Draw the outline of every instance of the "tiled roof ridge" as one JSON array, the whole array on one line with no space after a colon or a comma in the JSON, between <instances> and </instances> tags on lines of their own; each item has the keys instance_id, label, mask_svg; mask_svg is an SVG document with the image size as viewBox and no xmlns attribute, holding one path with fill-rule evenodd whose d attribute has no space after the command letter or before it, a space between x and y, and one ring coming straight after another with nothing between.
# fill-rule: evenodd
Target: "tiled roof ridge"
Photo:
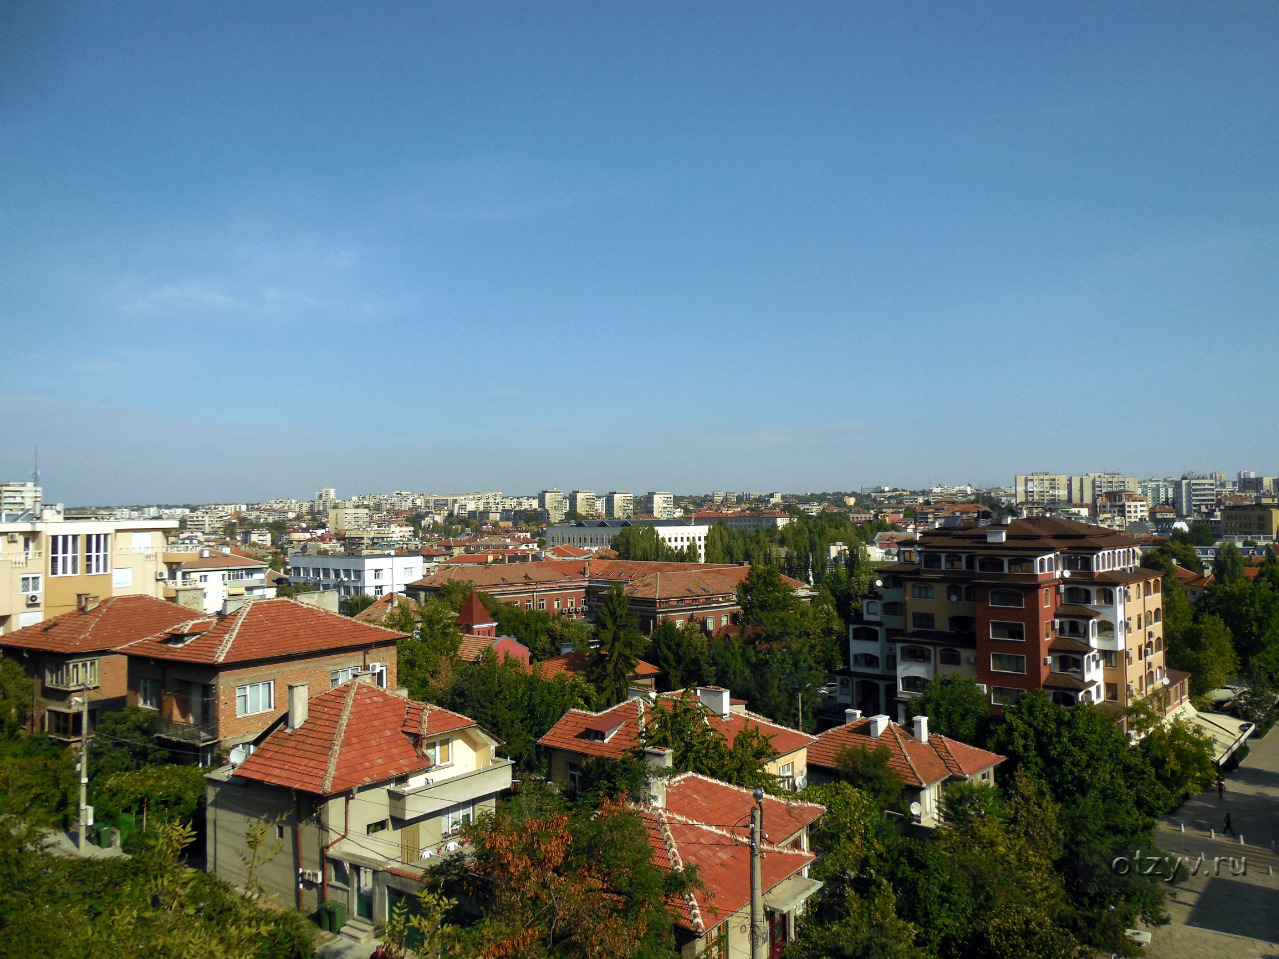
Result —
<instances>
[{"instance_id":1,"label":"tiled roof ridge","mask_svg":"<svg viewBox=\"0 0 1279 959\"><path fill-rule=\"evenodd\" d=\"M894 723L889 723L889 729L895 738L901 753L903 757L918 781L922 783L926 781L911 757L906 743L902 738L906 733L904 728Z\"/></svg>"},{"instance_id":2,"label":"tiled roof ridge","mask_svg":"<svg viewBox=\"0 0 1279 959\"><path fill-rule=\"evenodd\" d=\"M235 619L222 643L212 657L214 663L222 663L225 657L230 650L243 624L254 604L255 600L251 600L244 603L235 614Z\"/></svg>"},{"instance_id":3,"label":"tiled roof ridge","mask_svg":"<svg viewBox=\"0 0 1279 959\"><path fill-rule=\"evenodd\" d=\"M656 816L661 836L665 845L671 865L673 871L683 871L684 865L677 844L671 832L665 814L665 809L658 812ZM682 895L686 905L690 922L695 932L701 934L705 932L705 924L694 892L691 888L684 891Z\"/></svg>"},{"instance_id":4,"label":"tiled roof ridge","mask_svg":"<svg viewBox=\"0 0 1279 959\"><path fill-rule=\"evenodd\" d=\"M675 782L694 777L753 797L753 789L741 786L691 771L686 771L668 780L668 786ZM826 807L820 804L798 799L792 799L766 792L765 797L782 803L788 807L797 806L807 806L825 811Z\"/></svg>"},{"instance_id":5,"label":"tiled roof ridge","mask_svg":"<svg viewBox=\"0 0 1279 959\"><path fill-rule=\"evenodd\" d=\"M311 604L305 603L291 597L260 597L247 601L246 607L254 603L282 602L289 603L297 607L311 611L318 611L332 617L336 617L346 622L357 622L352 618ZM360 625L367 628L376 629L398 637L408 635L381 625L374 623L361 622ZM388 594L392 596L398 596L401 594ZM403 599L409 599L405 595Z\"/></svg>"},{"instance_id":6,"label":"tiled roof ridge","mask_svg":"<svg viewBox=\"0 0 1279 959\"><path fill-rule=\"evenodd\" d=\"M330 793L335 775L338 760L356 692L361 684L357 681L350 681L334 735L333 741L322 783L322 796Z\"/></svg>"},{"instance_id":7,"label":"tiled roof ridge","mask_svg":"<svg viewBox=\"0 0 1279 959\"><path fill-rule=\"evenodd\" d=\"M805 733L801 730L790 727L748 710L744 710L740 713L730 713L730 719L732 715L738 715L744 718L748 718L753 722L760 725L767 725L786 732L795 733L802 736L807 736L815 742L817 738Z\"/></svg>"},{"instance_id":8,"label":"tiled roof ridge","mask_svg":"<svg viewBox=\"0 0 1279 959\"><path fill-rule=\"evenodd\" d=\"M724 827L705 823L665 808L660 811L664 817L668 817L682 824L693 826L730 839L736 844L749 847L751 843L750 837L737 834ZM761 843L761 850L805 856L811 855L800 850L772 843L765 839Z\"/></svg>"}]
</instances>

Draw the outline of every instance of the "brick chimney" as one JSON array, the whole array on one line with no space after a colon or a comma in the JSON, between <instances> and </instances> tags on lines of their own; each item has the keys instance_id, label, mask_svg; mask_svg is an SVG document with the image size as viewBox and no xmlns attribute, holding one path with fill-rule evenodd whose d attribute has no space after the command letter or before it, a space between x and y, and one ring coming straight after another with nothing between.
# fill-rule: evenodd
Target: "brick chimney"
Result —
<instances>
[{"instance_id":1,"label":"brick chimney","mask_svg":"<svg viewBox=\"0 0 1279 959\"><path fill-rule=\"evenodd\" d=\"M646 791L649 804L658 808L664 808L666 800L666 779L673 769L673 750L666 747L645 747L643 752L646 769Z\"/></svg>"}]
</instances>

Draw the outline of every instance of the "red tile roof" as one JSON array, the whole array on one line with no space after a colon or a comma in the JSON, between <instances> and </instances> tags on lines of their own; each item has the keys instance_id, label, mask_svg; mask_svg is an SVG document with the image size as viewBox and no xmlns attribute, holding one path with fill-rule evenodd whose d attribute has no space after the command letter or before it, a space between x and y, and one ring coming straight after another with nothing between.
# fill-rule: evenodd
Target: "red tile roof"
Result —
<instances>
[{"instance_id":1,"label":"red tile roof","mask_svg":"<svg viewBox=\"0 0 1279 959\"><path fill-rule=\"evenodd\" d=\"M683 818L718 827L740 837L749 838L751 810L755 804L752 791L687 771L673 777L666 782L665 808ZM763 802L763 827L765 840L779 844L785 844L824 813L826 808L818 804L765 795Z\"/></svg>"},{"instance_id":2,"label":"red tile roof","mask_svg":"<svg viewBox=\"0 0 1279 959\"><path fill-rule=\"evenodd\" d=\"M647 710L663 708L663 701L681 693L666 693L653 700L633 698L601 712L574 709L565 714L538 742L542 746L609 758L619 759L638 745ZM731 712L727 718L706 711L707 724L720 732L731 745L739 734L748 728L755 727L767 738L780 757L817 742L813 737L754 714ZM587 730L594 728L591 724L603 716L624 718L621 727L607 742L602 742L587 735Z\"/></svg>"},{"instance_id":3,"label":"red tile roof","mask_svg":"<svg viewBox=\"0 0 1279 959\"><path fill-rule=\"evenodd\" d=\"M456 620L457 626L496 625L496 621L483 605L477 592L473 591L468 598Z\"/></svg>"},{"instance_id":4,"label":"red tile roof","mask_svg":"<svg viewBox=\"0 0 1279 959\"><path fill-rule=\"evenodd\" d=\"M547 659L535 664L535 668L543 679L549 680L562 673L568 673L574 675L585 675L589 666L589 656L586 651L576 650L569 653ZM636 665L629 677L633 679L646 679L655 677L662 672L659 668L642 660L637 660Z\"/></svg>"},{"instance_id":5,"label":"red tile roof","mask_svg":"<svg viewBox=\"0 0 1279 959\"><path fill-rule=\"evenodd\" d=\"M450 711L400 698L366 682L349 682L309 700L307 719L293 731L282 728L271 734L235 771L236 776L323 796L429 769L432 765L417 749L417 740L466 728L479 728L473 720Z\"/></svg>"},{"instance_id":6,"label":"red tile roof","mask_svg":"<svg viewBox=\"0 0 1279 959\"><path fill-rule=\"evenodd\" d=\"M839 754L846 748L873 749L881 745L890 751L889 765L901 775L909 787L922 788L942 781L951 775L967 776L1003 762L1004 757L939 735L929 734L927 744L921 743L900 725L890 721L877 739L870 735L871 719L862 719L821 732L815 744L808 748L808 765L837 771L839 764Z\"/></svg>"},{"instance_id":7,"label":"red tile roof","mask_svg":"<svg viewBox=\"0 0 1279 959\"><path fill-rule=\"evenodd\" d=\"M251 567L265 569L268 564L260 560L237 554L223 554L219 552L213 552L210 556L206 557L193 553L192 558L182 560L180 566L184 570L239 568Z\"/></svg>"},{"instance_id":8,"label":"red tile roof","mask_svg":"<svg viewBox=\"0 0 1279 959\"><path fill-rule=\"evenodd\" d=\"M220 618L205 631L194 637L160 635L138 640L121 648L128 653L161 659L212 664L233 663L297 656L337 649L383 645L394 642L404 635L400 633L289 599L253 599L231 614Z\"/></svg>"},{"instance_id":9,"label":"red tile roof","mask_svg":"<svg viewBox=\"0 0 1279 959\"><path fill-rule=\"evenodd\" d=\"M713 928L750 903L750 841L721 830L689 820L667 809L637 806L635 810L645 824L656 865L677 871L689 865L694 866L704 887L667 902L676 925L700 935ZM765 894L815 860L812 854L765 843L761 870Z\"/></svg>"},{"instance_id":10,"label":"red tile roof","mask_svg":"<svg viewBox=\"0 0 1279 959\"><path fill-rule=\"evenodd\" d=\"M150 636L166 636L175 628L186 624L207 629L212 625L214 619L184 607L145 596L108 597L85 612L78 609L0 637L0 645L70 654L110 650Z\"/></svg>"}]
</instances>

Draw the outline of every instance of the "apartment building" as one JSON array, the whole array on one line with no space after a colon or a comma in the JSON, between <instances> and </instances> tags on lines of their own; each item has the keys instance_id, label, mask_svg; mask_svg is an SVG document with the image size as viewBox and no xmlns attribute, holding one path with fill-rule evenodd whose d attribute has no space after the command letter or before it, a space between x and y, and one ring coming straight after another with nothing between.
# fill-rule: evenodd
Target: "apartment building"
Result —
<instances>
[{"instance_id":1,"label":"apartment building","mask_svg":"<svg viewBox=\"0 0 1279 959\"><path fill-rule=\"evenodd\" d=\"M709 525L703 522L693 523L672 519L662 520L638 519L610 520L580 520L574 523L548 526L546 533L546 542L548 547L567 545L594 550L611 547L613 540L622 529L637 525L649 526L655 529L660 540L671 549L684 550L691 546L696 548L699 563L705 561L705 543L709 530Z\"/></svg>"},{"instance_id":2,"label":"apartment building","mask_svg":"<svg viewBox=\"0 0 1279 959\"><path fill-rule=\"evenodd\" d=\"M370 522L370 510L366 508L343 505L331 506L327 509L327 524L330 531L336 533L344 533L350 530L362 529L368 527Z\"/></svg>"},{"instance_id":3,"label":"apartment building","mask_svg":"<svg viewBox=\"0 0 1279 959\"><path fill-rule=\"evenodd\" d=\"M329 900L345 903L348 922L361 934L388 920L398 905L414 906L423 868L435 859L459 854L461 826L494 809L498 795L510 788L513 762L496 754L501 743L470 718L377 687L369 673L360 671L346 684L310 698L307 684L289 686L287 720L244 759L207 775L208 870L239 887L248 879L243 854L248 830L266 816L275 822L273 838L283 847L280 854L262 863L256 877L276 903L310 912Z\"/></svg>"},{"instance_id":4,"label":"apartment building","mask_svg":"<svg viewBox=\"0 0 1279 959\"><path fill-rule=\"evenodd\" d=\"M673 494L666 492L649 492L643 498L643 506L642 511L646 514L660 520L666 520L673 519L675 515L674 499Z\"/></svg>"},{"instance_id":5,"label":"apartment building","mask_svg":"<svg viewBox=\"0 0 1279 959\"><path fill-rule=\"evenodd\" d=\"M538 507L546 512L550 523L557 523L561 521L567 511L567 500L564 494L559 489L548 489L540 492L538 498Z\"/></svg>"},{"instance_id":6,"label":"apartment building","mask_svg":"<svg viewBox=\"0 0 1279 959\"><path fill-rule=\"evenodd\" d=\"M0 520L0 636L75 609L87 597L98 599L126 595L161 597L167 574L162 558L166 545L166 535L177 530L177 520L112 520L89 517L66 517L59 506L42 506L38 512L5 513Z\"/></svg>"},{"instance_id":7,"label":"apartment building","mask_svg":"<svg viewBox=\"0 0 1279 959\"><path fill-rule=\"evenodd\" d=\"M295 585L310 584L321 590L336 590L342 600L361 594L375 597L404 592L407 585L422 578L425 558L418 552L403 551L377 554L342 554L332 555L298 552L289 554L289 577Z\"/></svg>"},{"instance_id":8,"label":"apartment building","mask_svg":"<svg viewBox=\"0 0 1279 959\"><path fill-rule=\"evenodd\" d=\"M264 562L233 553L228 549L206 549L189 552L166 552L162 557L169 577L164 584L163 597L210 614L221 611L229 598L245 597L258 598L275 595L275 587L267 584L268 565ZM194 591L195 599L188 599L182 595L190 591Z\"/></svg>"},{"instance_id":9,"label":"apartment building","mask_svg":"<svg viewBox=\"0 0 1279 959\"><path fill-rule=\"evenodd\" d=\"M612 519L623 519L632 517L634 513L634 499L633 494L626 492L610 491L605 498L605 517Z\"/></svg>"},{"instance_id":10,"label":"apartment building","mask_svg":"<svg viewBox=\"0 0 1279 959\"><path fill-rule=\"evenodd\" d=\"M1172 503L1177 512L1178 517L1190 519L1210 513L1215 509L1219 498L1226 489L1225 475L1220 473L1206 474L1185 473L1174 485Z\"/></svg>"},{"instance_id":11,"label":"apartment building","mask_svg":"<svg viewBox=\"0 0 1279 959\"><path fill-rule=\"evenodd\" d=\"M1015 481L1015 502L1048 505L1079 504L1092 505L1102 494L1114 491L1137 493L1139 489L1139 479L1112 472L1091 473L1079 475L1053 474L1041 472L1016 476Z\"/></svg>"},{"instance_id":12,"label":"apartment building","mask_svg":"<svg viewBox=\"0 0 1279 959\"><path fill-rule=\"evenodd\" d=\"M582 517L594 517L597 511L595 494L591 491L573 490L569 497L569 509Z\"/></svg>"},{"instance_id":13,"label":"apartment building","mask_svg":"<svg viewBox=\"0 0 1279 959\"><path fill-rule=\"evenodd\" d=\"M42 488L31 481L0 484L0 520L7 514L38 513L42 505Z\"/></svg>"},{"instance_id":14,"label":"apartment building","mask_svg":"<svg viewBox=\"0 0 1279 959\"><path fill-rule=\"evenodd\" d=\"M1096 512L1099 523L1104 526L1121 531L1125 530L1130 523L1147 521L1149 517L1149 502L1144 495L1123 490L1115 490L1102 493L1096 501Z\"/></svg>"},{"instance_id":15,"label":"apartment building","mask_svg":"<svg viewBox=\"0 0 1279 959\"><path fill-rule=\"evenodd\" d=\"M1099 527L1062 519L1011 519L993 526L959 522L922 532L917 539L900 543L899 563L881 570L879 590L865 600L861 615L850 627L850 668L839 672L838 698L865 712L896 714L901 722L912 713L911 702L930 680L949 671L971 676L986 689L993 711L1027 693L1043 689L1059 704L1106 703L1120 710L1155 695L1168 707L1184 697L1184 682L1169 676L1164 663L1161 582L1158 572L1140 568L1137 539Z\"/></svg>"},{"instance_id":16,"label":"apartment building","mask_svg":"<svg viewBox=\"0 0 1279 959\"><path fill-rule=\"evenodd\" d=\"M1221 511L1221 537L1240 537L1263 541L1279 539L1279 505L1260 503L1251 505L1236 505L1223 507Z\"/></svg>"}]
</instances>

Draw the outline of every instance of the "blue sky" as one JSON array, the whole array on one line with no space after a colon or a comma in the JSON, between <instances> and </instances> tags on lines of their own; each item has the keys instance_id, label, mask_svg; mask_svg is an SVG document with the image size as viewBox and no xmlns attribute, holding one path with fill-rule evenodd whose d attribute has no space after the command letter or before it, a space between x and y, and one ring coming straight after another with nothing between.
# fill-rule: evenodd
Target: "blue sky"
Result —
<instances>
[{"instance_id":1,"label":"blue sky","mask_svg":"<svg viewBox=\"0 0 1279 959\"><path fill-rule=\"evenodd\" d=\"M808 490L935 482L1010 483L1015 472L1116 469L1145 476L1196 470L1279 472L1279 7L1271 4L471 3L25 3L0 7L0 326L7 360L0 398L0 475L24 478L37 443L48 497L72 503L235 500L393 489Z\"/></svg>"}]
</instances>

